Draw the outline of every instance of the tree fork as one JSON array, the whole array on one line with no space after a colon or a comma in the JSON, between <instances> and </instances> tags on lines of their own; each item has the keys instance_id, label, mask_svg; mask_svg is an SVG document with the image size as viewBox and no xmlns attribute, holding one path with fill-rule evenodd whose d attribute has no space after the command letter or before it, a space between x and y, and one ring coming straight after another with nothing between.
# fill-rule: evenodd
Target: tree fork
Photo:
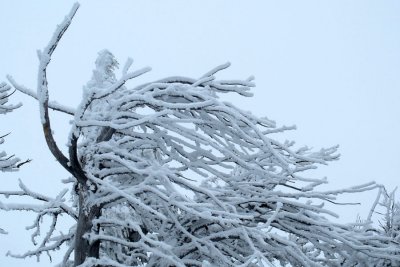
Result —
<instances>
[{"instance_id":1,"label":"tree fork","mask_svg":"<svg viewBox=\"0 0 400 267\"><path fill-rule=\"evenodd\" d=\"M80 4L75 4L70 13L65 19L61 25L54 34L48 45L43 51L38 53L40 61L38 87L38 97L41 113L43 130L46 142L51 152L60 164L77 179L78 183L79 207L79 211L77 225L77 229L75 234L74 261L74 266L80 265L89 257L98 258L100 245L98 241L91 243L85 235L91 231L93 226L91 222L101 214L101 208L97 206L88 206L86 197L89 193L90 189L87 183L87 178L79 162L77 155L77 146L78 136L72 135L71 142L69 149L69 159L64 155L58 147L53 137L49 115L49 103L48 84L46 75L47 67L50 62L51 57L64 33L68 28Z\"/></svg>"}]
</instances>

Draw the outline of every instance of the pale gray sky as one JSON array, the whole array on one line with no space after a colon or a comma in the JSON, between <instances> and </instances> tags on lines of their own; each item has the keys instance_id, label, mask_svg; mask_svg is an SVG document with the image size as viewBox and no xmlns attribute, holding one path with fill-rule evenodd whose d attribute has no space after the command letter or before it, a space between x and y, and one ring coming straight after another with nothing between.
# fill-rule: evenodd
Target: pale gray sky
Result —
<instances>
[{"instance_id":1,"label":"pale gray sky","mask_svg":"<svg viewBox=\"0 0 400 267\"><path fill-rule=\"evenodd\" d=\"M232 67L221 75L225 78L245 78L253 74L256 78L255 96L246 100L231 97L227 99L258 115L265 115L277 121L278 125L298 125L298 130L279 137L297 141L298 145L307 145L317 148L340 144L341 160L310 174L314 176L327 176L330 182L329 188L340 188L374 180L392 189L399 185L400 161L400 1L349 1L345 0L327 1L233 1L134 0L106 1L82 1L75 19L55 53L48 73L51 98L74 108L80 101L82 87L90 78L97 52L104 48L111 50L122 64L129 55L134 58L136 67L151 66L153 71L136 81L140 83L172 75L180 75L198 77L217 65L230 60ZM46 45L56 26L69 11L73 1L25 1L0 1L0 35L0 78L10 73L19 82L36 90L37 62L36 51ZM16 93L11 100L17 102L22 101L24 106L9 116L1 118L0 133L13 132L0 149L15 153L23 159L32 158L33 162L14 174L1 174L2 189L16 189L18 177L38 192L55 195L62 186L59 180L69 176L56 163L45 148L37 106L31 99ZM31 223L23 213L0 213L0 226L10 231L9 236L0 236L0 266L51 266L43 256L43 262L35 265L34 259L26 262L3 256L9 250L21 253L29 248L30 236L23 228ZM368 193L342 198L345 201L362 201L363 205L355 208L333 207L344 221L354 221L358 212L364 218L376 193ZM65 145L69 128L68 117L55 115L53 121L56 138L61 146Z\"/></svg>"}]
</instances>

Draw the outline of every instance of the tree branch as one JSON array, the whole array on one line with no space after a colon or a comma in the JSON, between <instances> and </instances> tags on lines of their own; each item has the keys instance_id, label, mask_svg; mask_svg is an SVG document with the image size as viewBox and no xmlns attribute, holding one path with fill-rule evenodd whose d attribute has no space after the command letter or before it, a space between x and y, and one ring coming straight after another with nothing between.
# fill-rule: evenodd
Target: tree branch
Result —
<instances>
[{"instance_id":1,"label":"tree branch","mask_svg":"<svg viewBox=\"0 0 400 267\"><path fill-rule=\"evenodd\" d=\"M29 96L37 100L38 100L38 96L37 95L34 91L22 85L17 83L15 80L11 75L7 75L7 78L14 88L20 92ZM49 101L48 106L51 109L73 116L75 113L75 109L65 106L54 101Z\"/></svg>"},{"instance_id":2,"label":"tree branch","mask_svg":"<svg viewBox=\"0 0 400 267\"><path fill-rule=\"evenodd\" d=\"M64 156L64 155L58 147L55 141L52 133L50 121L48 107L49 109L49 103L48 84L46 74L47 67L50 62L52 53L54 52L60 40L65 32L68 28L76 12L79 7L79 3L75 3L72 9L69 14L65 18L63 22L59 25L49 43L45 49L42 52L38 51L38 56L40 61L38 77L38 82L37 95L39 103L40 112L44 135L48 146L50 150L60 164L68 171L72 174L75 174L70 165L68 158Z\"/></svg>"}]
</instances>

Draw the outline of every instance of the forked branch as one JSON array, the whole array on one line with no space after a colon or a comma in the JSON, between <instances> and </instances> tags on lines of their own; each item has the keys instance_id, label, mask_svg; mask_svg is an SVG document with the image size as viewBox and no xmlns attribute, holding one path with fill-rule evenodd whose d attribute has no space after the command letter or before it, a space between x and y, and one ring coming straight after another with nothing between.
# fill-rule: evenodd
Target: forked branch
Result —
<instances>
[{"instance_id":1,"label":"forked branch","mask_svg":"<svg viewBox=\"0 0 400 267\"><path fill-rule=\"evenodd\" d=\"M47 67L50 62L52 54L55 50L60 40L65 32L68 28L79 6L77 2L73 7L69 14L65 17L64 21L58 26L54 34L46 48L42 51L38 51L38 55L40 62L39 66L38 81L37 94L39 105L43 130L47 144L51 152L62 166L72 174L75 176L75 172L71 167L68 159L61 151L58 147L53 137L49 115L49 98L47 76L46 78Z\"/></svg>"}]
</instances>

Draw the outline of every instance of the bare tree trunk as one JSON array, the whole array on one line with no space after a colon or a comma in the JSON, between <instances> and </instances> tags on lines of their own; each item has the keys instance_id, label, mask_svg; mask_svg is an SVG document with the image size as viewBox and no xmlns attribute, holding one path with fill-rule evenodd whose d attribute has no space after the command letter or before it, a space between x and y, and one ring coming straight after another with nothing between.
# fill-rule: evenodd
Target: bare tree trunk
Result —
<instances>
[{"instance_id":1,"label":"bare tree trunk","mask_svg":"<svg viewBox=\"0 0 400 267\"><path fill-rule=\"evenodd\" d=\"M99 254L100 242L98 241L91 243L85 238L85 234L91 233L93 226L93 220L100 216L101 210L98 206L88 207L85 204L87 203L85 197L86 194L85 189L81 189L79 193L79 215L78 219L76 232L75 237L75 243L74 266L77 266L83 263L88 257L99 258Z\"/></svg>"},{"instance_id":2,"label":"bare tree trunk","mask_svg":"<svg viewBox=\"0 0 400 267\"><path fill-rule=\"evenodd\" d=\"M100 241L97 241L90 244L87 239L84 238L84 235L91 232L93 227L93 220L97 218L101 215L101 209L99 206L87 207L87 203L85 197L90 189L84 184L87 180L76 156L76 148L77 138L73 138L70 153L71 159L71 164L75 167L79 183L79 214L75 239L75 245L74 266L77 266L83 263L88 257L99 258ZM116 130L106 126L101 132L96 141L96 143L109 140Z\"/></svg>"}]
</instances>

